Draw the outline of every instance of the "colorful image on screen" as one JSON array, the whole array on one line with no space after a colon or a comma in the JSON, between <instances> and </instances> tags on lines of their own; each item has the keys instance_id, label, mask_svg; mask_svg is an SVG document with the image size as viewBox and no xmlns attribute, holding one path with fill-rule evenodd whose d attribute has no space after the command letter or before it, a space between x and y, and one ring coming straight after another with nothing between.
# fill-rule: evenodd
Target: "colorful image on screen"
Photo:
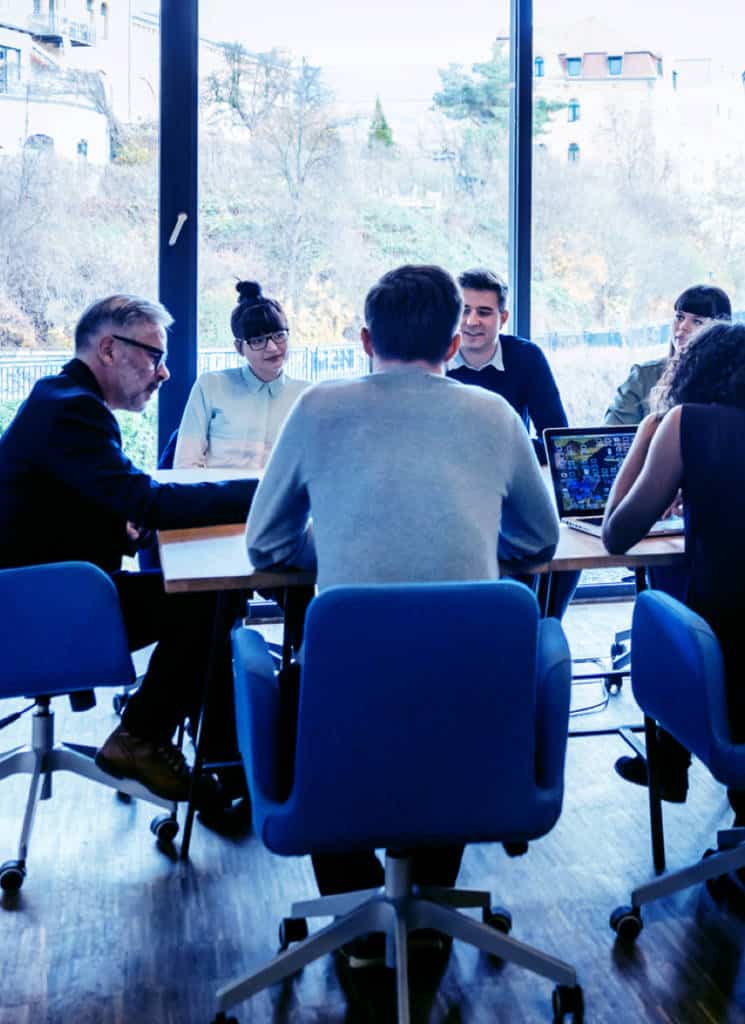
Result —
<instances>
[{"instance_id":1,"label":"colorful image on screen","mask_svg":"<svg viewBox=\"0 0 745 1024\"><path fill-rule=\"evenodd\" d=\"M627 434L596 434L555 437L553 441L554 479L558 486L562 506L565 512L603 512L615 476L633 441L633 431Z\"/></svg>"}]
</instances>

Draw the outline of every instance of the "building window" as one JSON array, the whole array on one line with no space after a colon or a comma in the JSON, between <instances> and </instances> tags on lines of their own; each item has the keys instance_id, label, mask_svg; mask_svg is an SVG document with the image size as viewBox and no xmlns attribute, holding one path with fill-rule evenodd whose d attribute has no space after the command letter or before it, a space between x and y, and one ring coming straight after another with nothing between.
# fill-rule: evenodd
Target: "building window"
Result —
<instances>
[{"instance_id":1,"label":"building window","mask_svg":"<svg viewBox=\"0 0 745 1024\"><path fill-rule=\"evenodd\" d=\"M571 99L568 104L568 122L577 122L580 118L580 102L576 99Z\"/></svg>"},{"instance_id":2,"label":"building window","mask_svg":"<svg viewBox=\"0 0 745 1024\"><path fill-rule=\"evenodd\" d=\"M570 143L568 147L568 161L574 163L579 161L580 152L580 148L578 144L574 143Z\"/></svg>"},{"instance_id":3,"label":"building window","mask_svg":"<svg viewBox=\"0 0 745 1024\"><path fill-rule=\"evenodd\" d=\"M678 79L678 72L674 70L672 72L672 86L675 91L677 89ZM745 79L745 74L744 77Z\"/></svg>"},{"instance_id":4,"label":"building window","mask_svg":"<svg viewBox=\"0 0 745 1024\"><path fill-rule=\"evenodd\" d=\"M77 154L86 159L88 155L88 143L86 139L80 139L77 144Z\"/></svg>"},{"instance_id":5,"label":"building window","mask_svg":"<svg viewBox=\"0 0 745 1024\"><path fill-rule=\"evenodd\" d=\"M544 77L544 59L541 56L535 57L534 64L534 74L536 78Z\"/></svg>"},{"instance_id":6,"label":"building window","mask_svg":"<svg viewBox=\"0 0 745 1024\"><path fill-rule=\"evenodd\" d=\"M607 59L609 75L622 75L622 70L623 60L622 56L609 56Z\"/></svg>"},{"instance_id":7,"label":"building window","mask_svg":"<svg viewBox=\"0 0 745 1024\"><path fill-rule=\"evenodd\" d=\"M577 77L581 76L582 68L582 57L570 57L566 59L566 69L568 77Z\"/></svg>"},{"instance_id":8,"label":"building window","mask_svg":"<svg viewBox=\"0 0 745 1024\"><path fill-rule=\"evenodd\" d=\"M0 46L0 93L8 92L11 85L20 80L20 50L8 47Z\"/></svg>"},{"instance_id":9,"label":"building window","mask_svg":"<svg viewBox=\"0 0 745 1024\"><path fill-rule=\"evenodd\" d=\"M45 134L34 134L26 138L25 147L32 150L50 152L54 152L54 140L49 136Z\"/></svg>"}]
</instances>

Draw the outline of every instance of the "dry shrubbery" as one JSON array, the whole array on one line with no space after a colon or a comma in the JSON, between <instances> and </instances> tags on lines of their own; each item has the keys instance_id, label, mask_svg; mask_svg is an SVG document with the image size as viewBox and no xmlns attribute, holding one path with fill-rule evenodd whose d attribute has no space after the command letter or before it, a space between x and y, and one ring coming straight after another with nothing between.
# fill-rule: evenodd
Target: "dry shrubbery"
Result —
<instances>
[{"instance_id":1,"label":"dry shrubbery","mask_svg":"<svg viewBox=\"0 0 745 1024\"><path fill-rule=\"evenodd\" d=\"M660 357L666 352L659 347L591 346L578 346L555 349L547 355L560 391L569 422L573 425L600 424L618 386L627 378L631 365Z\"/></svg>"}]
</instances>

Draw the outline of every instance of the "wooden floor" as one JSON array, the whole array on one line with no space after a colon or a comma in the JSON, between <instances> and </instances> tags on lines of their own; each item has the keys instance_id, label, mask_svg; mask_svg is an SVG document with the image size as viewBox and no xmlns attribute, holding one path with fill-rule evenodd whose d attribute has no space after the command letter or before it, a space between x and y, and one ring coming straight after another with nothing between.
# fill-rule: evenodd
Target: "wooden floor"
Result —
<instances>
[{"instance_id":1,"label":"wooden floor","mask_svg":"<svg viewBox=\"0 0 745 1024\"><path fill-rule=\"evenodd\" d=\"M272 956L278 920L291 901L314 894L308 860L275 858L250 833L226 839L196 825L189 865L158 850L147 827L152 813L144 804L123 804L112 794L83 780L62 776L55 781L54 800L40 806L31 848L28 876L18 897L0 906L0 1024L208 1024L213 1019L215 986ZM582 736L569 740L565 810L556 828L520 859L509 859L499 845L468 848L460 883L488 889L513 912L513 936L574 963L584 988L587 1022L617 1024L653 1021L678 1024L745 1021L745 977L741 968L745 915L713 901L705 889L695 889L650 906L644 913L645 927L633 951L618 949L607 923L610 910L627 899L633 885L651 876L645 792L623 783L613 772L613 761L626 749L618 736ZM447 965L435 976L413 971L414 1021L441 1024L551 1021L551 983L512 965L497 966L457 942ZM394 990L387 971L352 977L330 958L311 966L289 982L252 998L234 1010L241 1024L394 1021ZM665 808L669 866L692 862L712 842L716 829L730 823L724 791L694 764L688 804ZM571 608L565 623L576 655L607 648L612 628L629 619L630 605ZM107 691L102 691L96 711L75 716L59 701L57 737L96 742L114 725ZM26 783L15 778L0 783L0 859L14 856ZM573 727L593 728L638 718L626 686L604 714L573 719ZM24 742L29 723L26 717L1 733L2 749ZM598 685L576 688L574 706L597 703L602 695Z\"/></svg>"}]
</instances>

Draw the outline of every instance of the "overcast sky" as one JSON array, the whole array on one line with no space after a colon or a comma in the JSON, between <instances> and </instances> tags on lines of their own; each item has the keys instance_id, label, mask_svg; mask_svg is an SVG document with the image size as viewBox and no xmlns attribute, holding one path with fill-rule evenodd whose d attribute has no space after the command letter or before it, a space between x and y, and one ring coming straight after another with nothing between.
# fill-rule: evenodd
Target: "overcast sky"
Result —
<instances>
[{"instance_id":1,"label":"overcast sky","mask_svg":"<svg viewBox=\"0 0 745 1024\"><path fill-rule=\"evenodd\" d=\"M401 118L413 120L431 108L433 95L441 85L437 70L453 62L467 66L488 58L495 36L509 34L509 0L377 0L278 0L273 4L243 0L200 0L200 35L214 41L237 41L256 53L282 47L321 66L341 110L348 114L371 113L378 96L393 127L398 127ZM673 58L697 56L716 57L739 71L745 68L745 0L639 0L534 0L535 52L548 56L561 51L578 54L588 50L651 50L666 60L666 73ZM159 0L133 0L134 9L157 10Z\"/></svg>"},{"instance_id":2,"label":"overcast sky","mask_svg":"<svg viewBox=\"0 0 745 1024\"><path fill-rule=\"evenodd\" d=\"M274 4L237 2L233 0L201 0L200 32L209 38L239 40L253 50L265 50L280 44L321 64L355 64L421 63L443 65L450 61L469 63L487 56L494 36L508 31L509 0L469 0L465 5L451 0L325 0L282 0ZM742 52L745 23L745 6L741 0L612 0L535 0L534 21L537 34L565 35L566 29L592 16L608 27L609 46L630 49L654 48L669 57ZM598 47L599 41L588 37L583 48ZM597 34L589 27L587 37Z\"/></svg>"}]
</instances>

